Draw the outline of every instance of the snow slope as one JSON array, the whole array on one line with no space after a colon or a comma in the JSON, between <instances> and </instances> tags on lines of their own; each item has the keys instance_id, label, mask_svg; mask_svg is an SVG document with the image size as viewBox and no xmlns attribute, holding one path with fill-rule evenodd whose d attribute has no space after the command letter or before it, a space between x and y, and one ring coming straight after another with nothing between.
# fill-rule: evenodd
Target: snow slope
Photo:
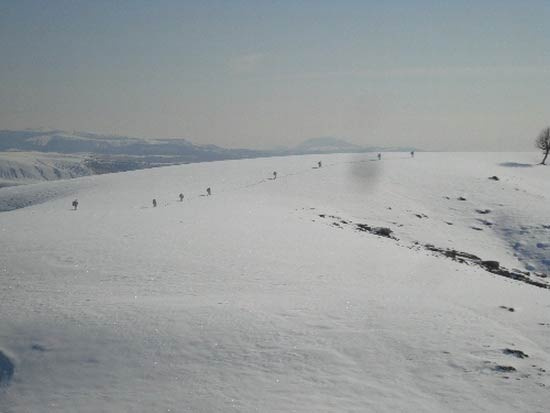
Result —
<instances>
[{"instance_id":1,"label":"snow slope","mask_svg":"<svg viewBox=\"0 0 550 413\"><path fill-rule=\"evenodd\" d=\"M0 152L0 187L38 182L42 181L74 178L83 176L92 175L93 171L85 165L83 156L32 152Z\"/></svg>"},{"instance_id":2,"label":"snow slope","mask_svg":"<svg viewBox=\"0 0 550 413\"><path fill-rule=\"evenodd\" d=\"M0 189L0 203L6 208L31 205L0 214L0 351L9 362L0 363L0 411L5 412L442 412L546 412L550 399L550 291L490 273L473 263L460 263L427 250L425 244L467 252L510 268L548 270L550 168L525 166L536 162L537 154L469 154L417 153L415 160L397 152L377 161L368 155L332 155L258 159L185 165ZM391 228L397 240L359 231L357 224ZM81 201L77 212L69 207L74 197ZM212 197L203 196L207 187L212 187ZM176 200L180 191L186 195L183 203ZM150 205L154 197L160 202L156 209ZM277 180L267 179L277 170ZM323 168L313 168L322 159Z\"/></svg>"}]
</instances>

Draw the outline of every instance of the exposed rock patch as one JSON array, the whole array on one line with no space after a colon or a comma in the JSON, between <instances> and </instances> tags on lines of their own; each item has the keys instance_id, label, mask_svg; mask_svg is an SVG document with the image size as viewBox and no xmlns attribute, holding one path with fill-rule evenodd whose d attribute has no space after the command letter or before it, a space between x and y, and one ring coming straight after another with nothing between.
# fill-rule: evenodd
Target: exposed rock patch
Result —
<instances>
[{"instance_id":1,"label":"exposed rock patch","mask_svg":"<svg viewBox=\"0 0 550 413\"><path fill-rule=\"evenodd\" d=\"M5 354L0 351L0 386L4 386L8 385L12 378L15 371L15 366L13 363Z\"/></svg>"},{"instance_id":2,"label":"exposed rock patch","mask_svg":"<svg viewBox=\"0 0 550 413\"><path fill-rule=\"evenodd\" d=\"M398 239L393 236L393 230L387 227L373 227L367 224L361 223L355 223L350 220L347 220L337 216L324 214L319 214L318 217L326 219L331 219L335 220L330 225L341 228L346 225L352 226L358 231L363 232L367 232L379 236L396 240Z\"/></svg>"},{"instance_id":3,"label":"exposed rock patch","mask_svg":"<svg viewBox=\"0 0 550 413\"><path fill-rule=\"evenodd\" d=\"M523 282L541 288L550 289L550 284L530 278L532 277L530 273L517 270L510 270L501 266L499 262L494 260L483 260L479 257L470 253L458 251L454 249L437 247L432 244L421 244L416 241L408 248L424 249L451 259L457 262L468 265L475 265L493 274ZM367 232L377 236L388 238L398 241L394 234L392 229L387 227L373 227L364 223L355 223L351 220L333 215L323 214L318 214L318 217L325 219L332 219L331 226L342 229L346 226L350 226L356 230L362 232ZM541 273L538 278L546 278L547 274ZM482 230L481 228L473 227L473 229ZM508 311L514 311L512 308Z\"/></svg>"},{"instance_id":4,"label":"exposed rock patch","mask_svg":"<svg viewBox=\"0 0 550 413\"><path fill-rule=\"evenodd\" d=\"M520 350L517 350L506 348L502 350L504 354L514 356L514 357L523 359L529 357L527 354Z\"/></svg>"},{"instance_id":5,"label":"exposed rock patch","mask_svg":"<svg viewBox=\"0 0 550 413\"><path fill-rule=\"evenodd\" d=\"M504 372L506 373L518 371L512 366L507 366L499 365L495 365L492 369L497 372Z\"/></svg>"}]
</instances>

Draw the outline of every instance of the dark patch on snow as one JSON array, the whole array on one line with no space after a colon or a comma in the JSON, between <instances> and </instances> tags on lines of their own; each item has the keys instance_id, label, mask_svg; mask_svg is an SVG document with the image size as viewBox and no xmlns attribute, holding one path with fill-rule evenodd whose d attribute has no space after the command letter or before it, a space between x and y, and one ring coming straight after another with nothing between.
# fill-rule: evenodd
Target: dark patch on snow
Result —
<instances>
[{"instance_id":1,"label":"dark patch on snow","mask_svg":"<svg viewBox=\"0 0 550 413\"><path fill-rule=\"evenodd\" d=\"M438 248L431 244L425 244L424 248L431 251L449 258L460 263L476 265L493 274L523 282L535 286L546 289L550 289L550 284L531 279L528 272L511 271L501 266L498 261L488 260L483 260L476 255L451 249Z\"/></svg>"},{"instance_id":2,"label":"dark patch on snow","mask_svg":"<svg viewBox=\"0 0 550 413\"><path fill-rule=\"evenodd\" d=\"M512 366L507 366L499 365L495 365L492 369L497 372L514 372L518 370Z\"/></svg>"},{"instance_id":3,"label":"dark patch on snow","mask_svg":"<svg viewBox=\"0 0 550 413\"><path fill-rule=\"evenodd\" d=\"M486 226L492 226L495 225L491 222L487 220L481 219L477 219L477 221Z\"/></svg>"},{"instance_id":4,"label":"dark patch on snow","mask_svg":"<svg viewBox=\"0 0 550 413\"><path fill-rule=\"evenodd\" d=\"M385 227L377 227L379 228L374 228L373 232L376 236L377 235L389 238L393 238L392 235L391 235L393 231L389 228Z\"/></svg>"},{"instance_id":5,"label":"dark patch on snow","mask_svg":"<svg viewBox=\"0 0 550 413\"><path fill-rule=\"evenodd\" d=\"M462 197L458 197L457 200L462 201L466 201L466 198L461 196Z\"/></svg>"},{"instance_id":6,"label":"dark patch on snow","mask_svg":"<svg viewBox=\"0 0 550 413\"><path fill-rule=\"evenodd\" d=\"M317 215L322 218L328 218L336 220L330 224L336 227L343 228L343 225L350 225L354 226L356 230L362 232L367 232L379 236L396 240L398 239L393 236L393 232L390 228L384 227L371 227L370 225L361 223L355 223L350 220L345 220L340 217L332 215L322 214Z\"/></svg>"},{"instance_id":7,"label":"dark patch on snow","mask_svg":"<svg viewBox=\"0 0 550 413\"><path fill-rule=\"evenodd\" d=\"M461 263L465 263L471 261L481 261L481 259L475 255L470 253L462 252L452 249L447 249L439 248L431 244L425 244L424 246L427 250L438 253L453 260Z\"/></svg>"},{"instance_id":8,"label":"dark patch on snow","mask_svg":"<svg viewBox=\"0 0 550 413\"><path fill-rule=\"evenodd\" d=\"M424 214L414 214L417 218L421 219L424 218L428 218L428 216Z\"/></svg>"},{"instance_id":9,"label":"dark patch on snow","mask_svg":"<svg viewBox=\"0 0 550 413\"><path fill-rule=\"evenodd\" d=\"M500 180L498 176L494 175L496 176L492 176L488 178L488 179L496 181L499 181Z\"/></svg>"},{"instance_id":10,"label":"dark patch on snow","mask_svg":"<svg viewBox=\"0 0 550 413\"><path fill-rule=\"evenodd\" d=\"M397 239L392 235L393 231L389 228L385 227L371 227L365 224L356 224L356 229L363 232L368 232L378 236L380 236L392 239Z\"/></svg>"},{"instance_id":11,"label":"dark patch on snow","mask_svg":"<svg viewBox=\"0 0 550 413\"><path fill-rule=\"evenodd\" d=\"M476 212L480 214L487 214L491 213L491 210L487 209L482 210L480 209L476 209Z\"/></svg>"},{"instance_id":12,"label":"dark patch on snow","mask_svg":"<svg viewBox=\"0 0 550 413\"><path fill-rule=\"evenodd\" d=\"M0 351L0 386L4 386L8 385L12 378L15 371L15 366L13 363L5 354Z\"/></svg>"},{"instance_id":13,"label":"dark patch on snow","mask_svg":"<svg viewBox=\"0 0 550 413\"><path fill-rule=\"evenodd\" d=\"M370 232L372 229L373 228L366 224L356 224L356 228L360 231L366 232Z\"/></svg>"},{"instance_id":14,"label":"dark patch on snow","mask_svg":"<svg viewBox=\"0 0 550 413\"><path fill-rule=\"evenodd\" d=\"M513 307L501 306L499 307L502 309L504 309L510 312L515 312L515 309Z\"/></svg>"},{"instance_id":15,"label":"dark patch on snow","mask_svg":"<svg viewBox=\"0 0 550 413\"><path fill-rule=\"evenodd\" d=\"M534 165L529 164L513 162L502 162L504 163L500 163L499 166L507 167L522 168L532 167Z\"/></svg>"},{"instance_id":16,"label":"dark patch on snow","mask_svg":"<svg viewBox=\"0 0 550 413\"><path fill-rule=\"evenodd\" d=\"M31 346L31 350L40 352L44 352L48 350L43 346L39 344L32 344Z\"/></svg>"},{"instance_id":17,"label":"dark patch on snow","mask_svg":"<svg viewBox=\"0 0 550 413\"><path fill-rule=\"evenodd\" d=\"M470 228L475 230L478 231L483 231L483 229L475 226L471 226Z\"/></svg>"},{"instance_id":18,"label":"dark patch on snow","mask_svg":"<svg viewBox=\"0 0 550 413\"><path fill-rule=\"evenodd\" d=\"M490 260L483 260L479 257L471 253L458 251L454 249L437 247L432 244L427 244L421 245L418 241L414 241L412 246L408 247L418 249L422 248L451 259L457 262L468 265L475 265L493 274L523 282L541 288L550 289L550 284L536 280L530 278L530 273L516 270L509 270L501 266L498 261ZM384 227L373 227L364 223L355 223L350 220L345 220L339 216L324 214L318 214L319 218L332 219L331 226L343 229L345 225L352 225L357 231L364 232L398 241L390 228ZM513 309L508 311L514 311Z\"/></svg>"},{"instance_id":19,"label":"dark patch on snow","mask_svg":"<svg viewBox=\"0 0 550 413\"><path fill-rule=\"evenodd\" d=\"M514 356L514 357L523 359L529 357L527 354L520 350L506 348L501 351L504 353L504 354Z\"/></svg>"},{"instance_id":20,"label":"dark patch on snow","mask_svg":"<svg viewBox=\"0 0 550 413\"><path fill-rule=\"evenodd\" d=\"M481 261L481 264L479 264L489 270L499 270L500 266L499 262L498 261L488 260L484 260L486 261Z\"/></svg>"}]
</instances>

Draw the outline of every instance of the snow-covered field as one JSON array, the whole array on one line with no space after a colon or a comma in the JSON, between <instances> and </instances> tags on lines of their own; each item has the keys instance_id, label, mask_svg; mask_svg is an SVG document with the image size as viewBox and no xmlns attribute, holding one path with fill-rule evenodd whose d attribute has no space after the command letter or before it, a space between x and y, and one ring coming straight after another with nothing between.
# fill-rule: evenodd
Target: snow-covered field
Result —
<instances>
[{"instance_id":1,"label":"snow-covered field","mask_svg":"<svg viewBox=\"0 0 550 413\"><path fill-rule=\"evenodd\" d=\"M403 153L388 153L379 161L369 154L286 157L193 164L0 189L0 229L0 412L546 412L550 403L550 290L490 273L472 261L461 263L426 248L426 244L473 254L484 260L495 260L511 271L531 271L527 277L543 284L550 269L550 167L532 166L540 159L536 153L417 153L415 160ZM364 225L390 228L395 239L373 235ZM77 211L70 210L74 197L81 202ZM212 187L212 197L203 196L207 187ZM183 203L176 200L180 191L186 195ZM324 163L321 169L313 169L319 159ZM268 179L277 170L277 180Z\"/></svg>"}]
</instances>

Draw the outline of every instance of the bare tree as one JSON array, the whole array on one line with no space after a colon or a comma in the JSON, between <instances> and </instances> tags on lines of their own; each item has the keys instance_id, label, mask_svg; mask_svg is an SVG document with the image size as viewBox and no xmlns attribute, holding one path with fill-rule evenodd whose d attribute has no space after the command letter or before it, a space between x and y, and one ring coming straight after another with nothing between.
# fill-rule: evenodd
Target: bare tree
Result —
<instances>
[{"instance_id":1,"label":"bare tree","mask_svg":"<svg viewBox=\"0 0 550 413\"><path fill-rule=\"evenodd\" d=\"M544 155L544 157L541 163L543 165L545 165L545 163L550 151L550 127L546 127L548 128L543 129L536 140L536 147L542 150Z\"/></svg>"}]
</instances>

